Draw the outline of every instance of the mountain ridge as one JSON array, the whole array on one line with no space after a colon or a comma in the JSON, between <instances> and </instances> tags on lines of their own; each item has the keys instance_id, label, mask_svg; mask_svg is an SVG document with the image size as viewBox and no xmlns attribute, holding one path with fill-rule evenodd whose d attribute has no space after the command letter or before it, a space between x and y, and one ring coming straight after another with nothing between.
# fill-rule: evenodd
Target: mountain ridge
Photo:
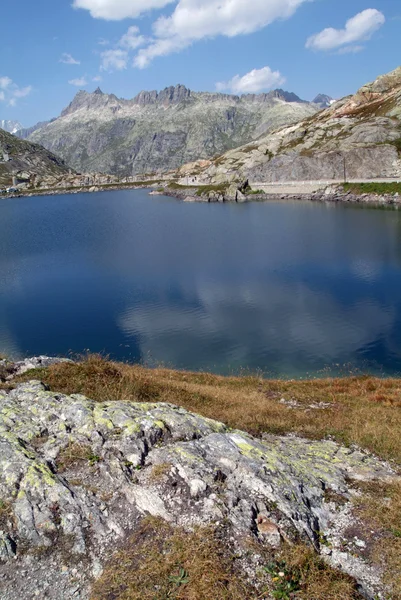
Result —
<instances>
[{"instance_id":1,"label":"mountain ridge","mask_svg":"<svg viewBox=\"0 0 401 600\"><path fill-rule=\"evenodd\" d=\"M60 156L74 168L80 171L105 172L124 177L151 172L165 172L179 167L184 163L221 154L227 150L239 146L281 126L294 123L315 113L321 108L317 105L300 99L296 94L279 89L266 93L239 96L214 92L195 92L181 84L158 91L142 91L130 100L104 93L99 87L92 94L81 89L57 118L29 129L18 132L19 137L38 143Z\"/></svg>"}]
</instances>

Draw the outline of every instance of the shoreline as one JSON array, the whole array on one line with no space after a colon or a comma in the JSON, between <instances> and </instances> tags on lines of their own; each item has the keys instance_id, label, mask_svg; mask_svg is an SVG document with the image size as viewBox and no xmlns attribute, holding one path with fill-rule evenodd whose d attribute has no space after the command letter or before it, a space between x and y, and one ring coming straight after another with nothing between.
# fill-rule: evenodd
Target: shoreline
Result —
<instances>
[{"instance_id":1,"label":"shoreline","mask_svg":"<svg viewBox=\"0 0 401 600\"><path fill-rule=\"evenodd\" d=\"M282 200L300 201L304 200L318 202L323 202L353 204L374 206L378 207L385 206L397 208L401 206L401 196L396 196L389 194L382 195L370 194L364 194L360 195L349 192L334 192L328 193L324 191L304 194L252 194L245 196L238 200L231 196L224 196L222 193L219 197L197 196L196 193L199 188L186 188L183 190L176 190L168 189L159 194L172 197L185 202L227 203L241 203L264 202Z\"/></svg>"},{"instance_id":2,"label":"shoreline","mask_svg":"<svg viewBox=\"0 0 401 600\"><path fill-rule=\"evenodd\" d=\"M7 199L28 198L99 192L146 189L151 190L148 195L158 195L170 197L184 202L203 203L241 203L264 202L281 200L288 201L305 201L339 203L380 207L390 207L398 209L401 205L401 197L390 194L379 195L370 193L360 194L354 194L350 192L336 192L320 191L302 194L298 193L288 194L270 193L241 195L241 199L214 192L209 195L198 196L197 193L202 187L191 187L179 189L172 189L168 187L163 187L162 183L156 182L152 184L148 182L131 182L133 183L110 184L93 186L82 186L71 188L24 190L14 193L0 196L0 200Z\"/></svg>"}]
</instances>

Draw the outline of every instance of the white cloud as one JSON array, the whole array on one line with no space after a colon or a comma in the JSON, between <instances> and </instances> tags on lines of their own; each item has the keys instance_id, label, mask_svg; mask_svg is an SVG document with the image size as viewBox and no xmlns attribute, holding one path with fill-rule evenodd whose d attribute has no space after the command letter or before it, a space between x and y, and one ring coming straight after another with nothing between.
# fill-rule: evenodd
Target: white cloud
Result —
<instances>
[{"instance_id":1,"label":"white cloud","mask_svg":"<svg viewBox=\"0 0 401 600\"><path fill-rule=\"evenodd\" d=\"M2 76L4 77L0 77L0 89L5 90L3 89L7 89L12 83L12 80L8 77L6 76Z\"/></svg>"},{"instance_id":2,"label":"white cloud","mask_svg":"<svg viewBox=\"0 0 401 600\"><path fill-rule=\"evenodd\" d=\"M370 39L374 32L378 30L385 22L384 14L376 9L366 9L353 17L346 22L344 29L327 28L319 33L309 37L306 43L306 47L312 49L325 51L334 49L361 41Z\"/></svg>"},{"instance_id":3,"label":"white cloud","mask_svg":"<svg viewBox=\"0 0 401 600\"><path fill-rule=\"evenodd\" d=\"M68 53L63 53L61 58L60 58L59 62L62 63L70 65L79 65L81 64L79 60L74 59L72 55Z\"/></svg>"},{"instance_id":4,"label":"white cloud","mask_svg":"<svg viewBox=\"0 0 401 600\"><path fill-rule=\"evenodd\" d=\"M88 10L92 17L107 20L116 21L128 18L133 18L137 17L141 14L150 10L162 8L175 0L74 0L73 5L74 8L79 8Z\"/></svg>"},{"instance_id":5,"label":"white cloud","mask_svg":"<svg viewBox=\"0 0 401 600\"><path fill-rule=\"evenodd\" d=\"M84 87L88 84L87 80L85 76L82 76L84 77L73 79L68 81L69 84L79 87Z\"/></svg>"},{"instance_id":6,"label":"white cloud","mask_svg":"<svg viewBox=\"0 0 401 600\"><path fill-rule=\"evenodd\" d=\"M196 41L206 38L221 35L229 37L251 33L264 27L279 19L290 18L301 5L310 0L246 0L184 0L180 0L170 17L161 17L154 23L153 28L155 37L148 47L140 50L135 61L135 65L141 68L145 67L156 57L179 51Z\"/></svg>"},{"instance_id":7,"label":"white cloud","mask_svg":"<svg viewBox=\"0 0 401 600\"><path fill-rule=\"evenodd\" d=\"M108 50L102 53L101 54L102 61L101 66L101 70L105 71L122 70L127 69L128 59L128 52L124 50L118 49Z\"/></svg>"},{"instance_id":8,"label":"white cloud","mask_svg":"<svg viewBox=\"0 0 401 600\"><path fill-rule=\"evenodd\" d=\"M216 87L218 91L229 90L236 94L249 93L257 93L264 90L269 90L273 88L284 84L285 79L279 71L272 71L270 67L267 66L260 69L255 69L243 76L235 75L230 81L217 83Z\"/></svg>"},{"instance_id":9,"label":"white cloud","mask_svg":"<svg viewBox=\"0 0 401 600\"><path fill-rule=\"evenodd\" d=\"M31 93L32 89L32 86L27 86L23 88L18 88L13 91L13 94L15 98L22 98L27 96Z\"/></svg>"},{"instance_id":10,"label":"white cloud","mask_svg":"<svg viewBox=\"0 0 401 600\"><path fill-rule=\"evenodd\" d=\"M93 17L114 20L137 17L145 12L166 6L174 1L176 5L170 16L158 18L153 25L154 37L145 41L142 36L133 36L141 39L140 45L147 42L147 47L140 49L133 64L140 68L146 68L154 58L177 52L199 40L220 35L232 37L257 31L277 20L291 17L301 5L315 0L151 0L74 0L73 7L89 10Z\"/></svg>"},{"instance_id":11,"label":"white cloud","mask_svg":"<svg viewBox=\"0 0 401 600\"><path fill-rule=\"evenodd\" d=\"M15 106L18 99L23 98L27 96L31 93L33 89L30 85L22 88L17 85L10 77L6 76L2 76L0 79L0 101L7 102L9 106Z\"/></svg>"},{"instance_id":12,"label":"white cloud","mask_svg":"<svg viewBox=\"0 0 401 600\"><path fill-rule=\"evenodd\" d=\"M146 43L146 38L142 35L140 35L140 29L136 26L131 26L128 30L126 34L123 35L119 42L120 46L127 49L133 50Z\"/></svg>"},{"instance_id":13,"label":"white cloud","mask_svg":"<svg viewBox=\"0 0 401 600\"><path fill-rule=\"evenodd\" d=\"M364 46L360 45L354 45L350 46L345 46L341 48L336 53L342 55L347 54L355 54L360 52L364 50L365 48Z\"/></svg>"},{"instance_id":14,"label":"white cloud","mask_svg":"<svg viewBox=\"0 0 401 600\"><path fill-rule=\"evenodd\" d=\"M103 78L99 75L95 76L92 79L93 82L99 82L103 81Z\"/></svg>"}]
</instances>

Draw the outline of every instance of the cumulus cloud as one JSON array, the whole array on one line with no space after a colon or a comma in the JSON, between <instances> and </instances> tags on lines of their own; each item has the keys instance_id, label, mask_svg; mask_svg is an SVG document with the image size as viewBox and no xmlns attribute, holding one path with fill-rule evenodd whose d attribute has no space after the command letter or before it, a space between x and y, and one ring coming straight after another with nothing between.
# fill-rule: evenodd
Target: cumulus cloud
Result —
<instances>
[{"instance_id":1,"label":"cumulus cloud","mask_svg":"<svg viewBox=\"0 0 401 600\"><path fill-rule=\"evenodd\" d=\"M6 76L2 76L4 77L0 77L0 89L5 90L3 89L7 89L12 83L12 80L8 77Z\"/></svg>"},{"instance_id":2,"label":"cumulus cloud","mask_svg":"<svg viewBox=\"0 0 401 600\"><path fill-rule=\"evenodd\" d=\"M274 71L269 67L267 66L260 69L254 69L243 76L237 75L227 82L218 82L215 88L219 91L228 90L236 94L251 93L257 93L264 90L269 90L273 88L284 84L285 79L279 71Z\"/></svg>"},{"instance_id":3,"label":"cumulus cloud","mask_svg":"<svg viewBox=\"0 0 401 600\"><path fill-rule=\"evenodd\" d=\"M21 87L16 84L10 77L6 76L0 76L0 101L8 103L9 106L15 106L18 99L23 98L29 95L33 90L32 86Z\"/></svg>"},{"instance_id":4,"label":"cumulus cloud","mask_svg":"<svg viewBox=\"0 0 401 600\"><path fill-rule=\"evenodd\" d=\"M81 64L79 60L74 59L72 55L68 53L63 53L59 61L61 63L69 65L79 65Z\"/></svg>"},{"instance_id":5,"label":"cumulus cloud","mask_svg":"<svg viewBox=\"0 0 401 600\"><path fill-rule=\"evenodd\" d=\"M128 30L126 34L123 35L119 42L120 46L127 49L133 50L146 43L146 38L142 35L140 35L140 29L136 26L131 26Z\"/></svg>"},{"instance_id":6,"label":"cumulus cloud","mask_svg":"<svg viewBox=\"0 0 401 600\"><path fill-rule=\"evenodd\" d=\"M28 96L31 92L32 90L32 86L27 86L23 88L18 88L14 90L13 94L15 98L22 98Z\"/></svg>"},{"instance_id":7,"label":"cumulus cloud","mask_svg":"<svg viewBox=\"0 0 401 600\"><path fill-rule=\"evenodd\" d=\"M76 78L68 81L68 83L77 87L85 87L88 83L88 82L85 76L84 76L80 78Z\"/></svg>"},{"instance_id":8,"label":"cumulus cloud","mask_svg":"<svg viewBox=\"0 0 401 600\"><path fill-rule=\"evenodd\" d=\"M320 32L309 37L306 43L306 47L312 49L325 51L347 46L364 40L368 40L385 22L385 18L382 12L375 9L366 9L353 17L346 22L344 29L327 28Z\"/></svg>"},{"instance_id":9,"label":"cumulus cloud","mask_svg":"<svg viewBox=\"0 0 401 600\"><path fill-rule=\"evenodd\" d=\"M85 9L89 11L92 17L107 20L116 21L128 18L134 18L149 10L162 8L168 4L176 0L74 0L73 4L74 8Z\"/></svg>"},{"instance_id":10,"label":"cumulus cloud","mask_svg":"<svg viewBox=\"0 0 401 600\"><path fill-rule=\"evenodd\" d=\"M100 69L104 71L123 70L127 68L128 60L129 56L127 50L115 49L113 50L108 50L101 53L101 58L102 60Z\"/></svg>"},{"instance_id":11,"label":"cumulus cloud","mask_svg":"<svg viewBox=\"0 0 401 600\"><path fill-rule=\"evenodd\" d=\"M170 15L160 17L153 25L153 38L145 40L135 33L147 46L140 49L134 61L134 65L140 68L146 68L154 58L177 52L202 39L221 35L229 37L251 33L263 28L276 20L290 18L301 5L314 0L245 0L74 0L74 7L89 10L92 17L113 20L136 17L147 11L163 7L173 2L177 5Z\"/></svg>"}]
</instances>

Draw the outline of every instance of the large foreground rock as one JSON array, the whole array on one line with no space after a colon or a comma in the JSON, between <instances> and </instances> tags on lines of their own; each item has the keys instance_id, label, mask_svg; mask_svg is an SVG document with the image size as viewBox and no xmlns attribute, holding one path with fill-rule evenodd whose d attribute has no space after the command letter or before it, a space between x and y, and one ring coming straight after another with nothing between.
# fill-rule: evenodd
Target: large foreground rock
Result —
<instances>
[{"instance_id":1,"label":"large foreground rock","mask_svg":"<svg viewBox=\"0 0 401 600\"><path fill-rule=\"evenodd\" d=\"M225 523L233 544L250 535L273 547L297 534L324 555L329 562L355 577L368 598L381 597L380 573L366 563L362 555L363 539L354 538L358 520L353 522L352 535L347 533L353 520L350 500L355 493L349 482L353 480L385 480L395 477L390 467L358 449L346 449L330 441L314 442L294 437L267 436L261 441L170 404L114 402L97 403L80 395L67 396L49 392L39 381L30 381L9 392L0 391L0 594L2 600L41 598L64 600L89 597L91 581L99 575L107 558L137 526L145 514L158 515L170 523L186 527L218 521Z\"/></svg>"}]
</instances>

